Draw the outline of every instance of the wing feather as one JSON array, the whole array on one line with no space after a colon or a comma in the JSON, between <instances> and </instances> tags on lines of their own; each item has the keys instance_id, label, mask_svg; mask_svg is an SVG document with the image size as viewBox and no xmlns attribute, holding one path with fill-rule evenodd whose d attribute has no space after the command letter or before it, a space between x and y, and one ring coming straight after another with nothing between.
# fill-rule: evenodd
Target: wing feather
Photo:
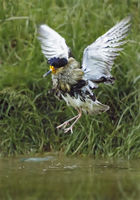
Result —
<instances>
[{"instance_id":1,"label":"wing feather","mask_svg":"<svg viewBox=\"0 0 140 200\"><path fill-rule=\"evenodd\" d=\"M69 51L69 49L67 45L66 44L65 39L61 36L55 31L48 26L43 24L43 25L40 26L38 30L39 35L38 39L40 40L41 44L42 52L48 60L55 57L58 58L63 58L68 59Z\"/></svg>"},{"instance_id":2,"label":"wing feather","mask_svg":"<svg viewBox=\"0 0 140 200\"><path fill-rule=\"evenodd\" d=\"M126 43L125 39L128 34L128 33L130 26L130 17L127 17L113 27L103 35L101 36L94 42L86 48L85 49L83 55L82 68L84 72L84 79L90 81L91 81L96 84L91 85L93 88L98 86L97 85L96 83L100 81L99 80L104 78L104 82L109 82L110 79L112 82L112 77L110 72L113 65L115 59L123 49L123 48L119 47Z\"/></svg>"}]
</instances>

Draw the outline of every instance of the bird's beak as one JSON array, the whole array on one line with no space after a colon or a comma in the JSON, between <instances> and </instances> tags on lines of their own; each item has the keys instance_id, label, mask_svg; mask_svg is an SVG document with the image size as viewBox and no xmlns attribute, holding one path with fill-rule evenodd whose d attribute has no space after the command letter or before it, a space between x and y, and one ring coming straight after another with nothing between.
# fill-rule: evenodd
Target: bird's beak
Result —
<instances>
[{"instance_id":1,"label":"bird's beak","mask_svg":"<svg viewBox=\"0 0 140 200\"><path fill-rule=\"evenodd\" d=\"M51 69L42 76L45 77L49 75L52 71Z\"/></svg>"},{"instance_id":2,"label":"bird's beak","mask_svg":"<svg viewBox=\"0 0 140 200\"><path fill-rule=\"evenodd\" d=\"M45 77L49 74L51 73L55 74L56 72L56 71L55 67L50 65L50 70L43 75L43 77Z\"/></svg>"}]
</instances>

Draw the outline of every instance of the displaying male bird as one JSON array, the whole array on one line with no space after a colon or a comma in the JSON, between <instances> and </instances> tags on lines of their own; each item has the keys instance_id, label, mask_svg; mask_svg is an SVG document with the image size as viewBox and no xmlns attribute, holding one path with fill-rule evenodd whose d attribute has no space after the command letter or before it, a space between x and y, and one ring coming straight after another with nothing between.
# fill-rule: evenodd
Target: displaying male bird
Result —
<instances>
[{"instance_id":1,"label":"displaying male bird","mask_svg":"<svg viewBox=\"0 0 140 200\"><path fill-rule=\"evenodd\" d=\"M70 48L66 44L65 39L47 25L41 25L38 30L39 34L38 40L39 39L41 43L42 52L47 59L50 66L50 70L42 76L46 77L50 73L52 73L52 77L53 87L55 94L59 99L63 99L68 105L74 107L78 111L78 115L77 115L61 124L56 128L63 128L65 133L69 131L73 132L73 127L74 125L82 115L82 111L91 115L96 114L107 111L109 108L109 106L103 104L98 101L94 93L94 91L98 86L101 83L113 84L114 79L110 72L112 67L114 63L115 58L120 54L118 53L124 49L120 48L126 41L124 40L128 33L130 26L130 17L127 17L113 27L107 32L103 35L98 38L95 42L86 47L83 54L82 65L79 64L71 55ZM73 123L67 128L68 124L73 121Z\"/></svg>"}]
</instances>

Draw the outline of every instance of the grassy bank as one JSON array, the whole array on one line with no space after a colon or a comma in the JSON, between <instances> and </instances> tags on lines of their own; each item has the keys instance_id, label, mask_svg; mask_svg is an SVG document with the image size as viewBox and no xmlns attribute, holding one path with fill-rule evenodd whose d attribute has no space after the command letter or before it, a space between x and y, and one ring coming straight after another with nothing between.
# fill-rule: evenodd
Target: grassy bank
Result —
<instances>
[{"instance_id":1,"label":"grassy bank","mask_svg":"<svg viewBox=\"0 0 140 200\"><path fill-rule=\"evenodd\" d=\"M140 4L138 0L123 0L113 1L109 0L105 1L91 0L47 0L33 1L19 0L15 1L9 0L3 0L1 3L0 22L0 149L1 155L7 155L25 153L51 151L63 151L68 154L89 154L97 156L108 156L133 158L135 157L140 158L140 75ZM74 134L64 134L63 131L58 131L54 128L66 119L68 119L77 113L71 108L67 108L64 102L59 102L48 92L51 87L51 78L43 79L42 76L46 71L48 67L44 58L41 52L40 45L37 39L37 24L46 23L56 30L66 38L67 43L72 49L76 59L80 61L82 58L83 49L92 42L99 36L104 33L116 23L129 14L132 14L132 29L128 38L129 40L123 52L117 60L113 70L113 74L116 79L114 86L108 86L102 85L96 92L98 99L102 102L110 106L110 110L106 113L96 116L90 116L84 115L75 127Z\"/></svg>"}]
</instances>

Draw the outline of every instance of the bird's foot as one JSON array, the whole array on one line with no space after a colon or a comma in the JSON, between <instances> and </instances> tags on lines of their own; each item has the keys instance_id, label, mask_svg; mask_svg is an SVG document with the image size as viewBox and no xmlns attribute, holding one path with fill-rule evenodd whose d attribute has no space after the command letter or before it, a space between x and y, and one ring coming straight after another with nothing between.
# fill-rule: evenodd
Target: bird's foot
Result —
<instances>
[{"instance_id":1,"label":"bird's foot","mask_svg":"<svg viewBox=\"0 0 140 200\"><path fill-rule=\"evenodd\" d=\"M65 129L65 128L69 123L70 122L66 121L55 128L58 128L56 129L63 128Z\"/></svg>"},{"instance_id":2,"label":"bird's foot","mask_svg":"<svg viewBox=\"0 0 140 200\"><path fill-rule=\"evenodd\" d=\"M69 123L70 122L76 118L77 118L78 115L77 115L72 118L68 120L56 127L57 129L61 128L65 129L65 128Z\"/></svg>"},{"instance_id":3,"label":"bird's foot","mask_svg":"<svg viewBox=\"0 0 140 200\"><path fill-rule=\"evenodd\" d=\"M64 128L64 133L66 133L70 131L72 134L73 132L73 126L71 124L71 126L65 129Z\"/></svg>"},{"instance_id":4,"label":"bird's foot","mask_svg":"<svg viewBox=\"0 0 140 200\"><path fill-rule=\"evenodd\" d=\"M64 129L64 133L66 133L70 131L71 131L72 134L73 132L73 127L77 121L78 121L82 114L82 110L80 110L82 109L78 110L78 115L77 115L70 119L66 121L62 124L58 126L57 125L57 129L62 128ZM70 122L73 120L74 120L75 118L75 120L71 125L70 127L66 128L66 127L69 123Z\"/></svg>"}]
</instances>

